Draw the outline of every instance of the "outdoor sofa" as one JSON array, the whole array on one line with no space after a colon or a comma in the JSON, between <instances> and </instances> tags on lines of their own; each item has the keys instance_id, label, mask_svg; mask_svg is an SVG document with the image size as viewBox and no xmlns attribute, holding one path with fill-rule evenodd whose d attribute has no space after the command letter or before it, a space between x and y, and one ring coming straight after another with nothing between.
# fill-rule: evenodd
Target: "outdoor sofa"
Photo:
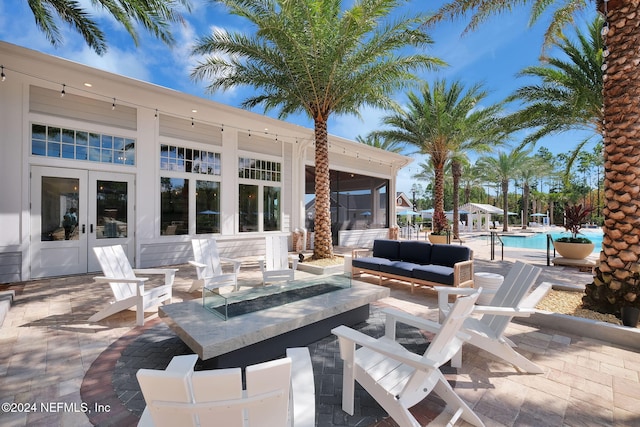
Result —
<instances>
[{"instance_id":1,"label":"outdoor sofa","mask_svg":"<svg viewBox=\"0 0 640 427\"><path fill-rule=\"evenodd\" d=\"M448 285L455 287L473 287L473 253L471 249L463 245L432 244L428 242L378 239L374 241L372 252L368 249L355 249L352 253L352 276L355 277L365 273L378 276L380 286L384 279L393 279L410 282L412 293L415 285L435 286ZM364 256L368 251L372 256Z\"/></svg>"}]
</instances>

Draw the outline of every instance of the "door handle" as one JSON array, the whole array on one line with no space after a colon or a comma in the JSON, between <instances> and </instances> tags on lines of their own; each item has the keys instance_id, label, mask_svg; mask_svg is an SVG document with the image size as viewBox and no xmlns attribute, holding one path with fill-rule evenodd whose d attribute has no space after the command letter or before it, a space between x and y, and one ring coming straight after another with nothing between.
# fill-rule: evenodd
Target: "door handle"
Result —
<instances>
[{"instance_id":1,"label":"door handle","mask_svg":"<svg viewBox=\"0 0 640 427\"><path fill-rule=\"evenodd\" d=\"M82 226L82 232L84 235L86 231L85 228L86 228L84 223Z\"/></svg>"},{"instance_id":2,"label":"door handle","mask_svg":"<svg viewBox=\"0 0 640 427\"><path fill-rule=\"evenodd\" d=\"M94 230L94 225L92 224L90 224L90 233L93 234Z\"/></svg>"}]
</instances>

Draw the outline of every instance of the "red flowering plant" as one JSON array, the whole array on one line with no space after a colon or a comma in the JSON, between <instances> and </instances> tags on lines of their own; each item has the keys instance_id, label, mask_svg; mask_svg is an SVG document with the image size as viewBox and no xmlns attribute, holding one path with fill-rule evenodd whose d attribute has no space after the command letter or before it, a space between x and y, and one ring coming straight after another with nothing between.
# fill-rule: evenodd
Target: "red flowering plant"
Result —
<instances>
[{"instance_id":1,"label":"red flowering plant","mask_svg":"<svg viewBox=\"0 0 640 427\"><path fill-rule=\"evenodd\" d=\"M448 221L444 212L442 211L435 211L433 215L433 230L432 235L446 235L447 231L449 227Z\"/></svg>"},{"instance_id":2,"label":"red flowering plant","mask_svg":"<svg viewBox=\"0 0 640 427\"><path fill-rule=\"evenodd\" d=\"M574 243L592 243L587 237L577 237L583 224L587 221L594 209L589 206L584 206L581 204L573 204L575 205L565 204L565 221L564 226L567 231L571 232L571 237L564 237L556 239L556 241Z\"/></svg>"}]
</instances>

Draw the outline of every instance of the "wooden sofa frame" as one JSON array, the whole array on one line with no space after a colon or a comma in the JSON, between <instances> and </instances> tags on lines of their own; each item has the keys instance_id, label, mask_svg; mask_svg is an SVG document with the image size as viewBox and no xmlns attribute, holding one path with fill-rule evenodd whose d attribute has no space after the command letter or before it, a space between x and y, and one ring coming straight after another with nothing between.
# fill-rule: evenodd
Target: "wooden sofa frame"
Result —
<instances>
[{"instance_id":1,"label":"wooden sofa frame","mask_svg":"<svg viewBox=\"0 0 640 427\"><path fill-rule=\"evenodd\" d=\"M447 284L430 281L399 275L358 267L352 266L352 277L356 277L366 273L371 275L378 276L378 284L382 286L384 278L388 280L393 279L410 283L411 287L411 293L414 293L414 286L421 285L430 287L439 286L451 286ZM454 270L453 287L465 288L469 288L473 287L473 251L470 251L470 259L466 261L462 261L454 264L453 268ZM352 260L365 253L372 253L372 249L354 249L352 252Z\"/></svg>"}]
</instances>

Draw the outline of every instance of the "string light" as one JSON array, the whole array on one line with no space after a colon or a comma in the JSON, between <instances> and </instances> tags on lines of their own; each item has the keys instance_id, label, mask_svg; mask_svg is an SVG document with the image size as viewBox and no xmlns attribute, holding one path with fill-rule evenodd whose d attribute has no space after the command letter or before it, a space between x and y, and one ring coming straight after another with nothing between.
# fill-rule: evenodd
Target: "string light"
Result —
<instances>
[{"instance_id":1,"label":"string light","mask_svg":"<svg viewBox=\"0 0 640 427\"><path fill-rule=\"evenodd\" d=\"M111 97L86 89L90 87L85 85L85 87L68 86L76 92L85 93L98 98L109 99L112 101L112 110L115 110L117 102L135 107L154 111L154 118L158 118L159 113L165 114L169 116L186 120L191 119L191 125L195 127L195 122L193 117L183 116L144 105L129 101L124 101L115 97ZM46 82L62 86L61 97L65 96L67 84L53 81L43 77L24 72L0 65L0 79L5 82L6 78L5 68L16 73ZM338 144L328 141L328 147L339 151L341 147L342 154L348 156L354 156L359 159L359 152L350 151L352 147ZM288 140L297 144L300 143L299 136L285 135L284 140ZM264 134L273 136L277 142L281 141L283 135L269 132L267 127ZM307 137L308 139L303 138L302 143L306 140L310 142L311 147L315 148L316 144L313 138L313 130L310 130L311 134ZM205 121L206 124L220 127L221 132L224 132L225 124ZM397 161L383 162L381 159L379 165L388 164L392 171L395 165L397 168ZM250 138L255 130L232 126L231 128L239 130L246 130ZM370 156L368 161L371 162Z\"/></svg>"}]
</instances>

